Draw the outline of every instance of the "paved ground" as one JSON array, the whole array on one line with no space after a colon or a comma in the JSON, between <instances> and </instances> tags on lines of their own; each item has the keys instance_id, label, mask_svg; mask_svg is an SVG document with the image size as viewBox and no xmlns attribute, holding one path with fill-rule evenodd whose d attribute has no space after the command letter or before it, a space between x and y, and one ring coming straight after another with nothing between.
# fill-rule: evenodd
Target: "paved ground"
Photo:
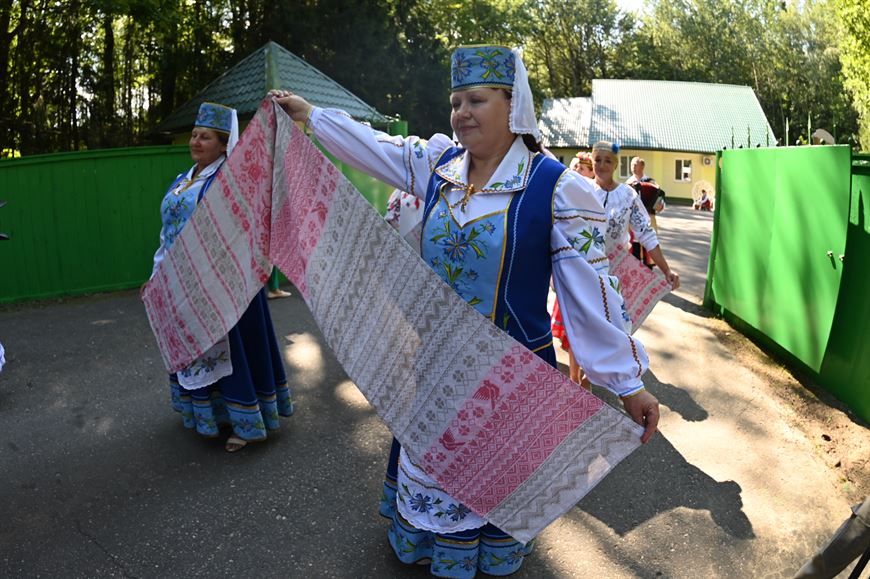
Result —
<instances>
[{"instance_id":1,"label":"paved ground","mask_svg":"<svg viewBox=\"0 0 870 579\"><path fill-rule=\"evenodd\" d=\"M0 337L7 349L8 365L0 376L0 424L5 435L0 448L0 577L330 577L353 578L426 577L424 570L397 564L385 543L385 523L375 514L389 434L325 348L299 296L270 303L297 400L297 412L269 441L229 456L218 441L202 439L183 429L179 417L171 411L161 363L136 292L120 293L0 309ZM721 323L699 309L712 216L673 206L659 221L665 254L682 276L684 289L659 304L639 333L651 356L651 369L644 380L663 404L662 434L627 460L573 510L547 529L517 578L627 577L788 577L848 513L849 501L868 490L849 487L800 427L806 417L770 391L793 379ZM842 412L824 405L821 420L842 420ZM846 420L856 437L868 436L865 427Z\"/></svg>"}]
</instances>

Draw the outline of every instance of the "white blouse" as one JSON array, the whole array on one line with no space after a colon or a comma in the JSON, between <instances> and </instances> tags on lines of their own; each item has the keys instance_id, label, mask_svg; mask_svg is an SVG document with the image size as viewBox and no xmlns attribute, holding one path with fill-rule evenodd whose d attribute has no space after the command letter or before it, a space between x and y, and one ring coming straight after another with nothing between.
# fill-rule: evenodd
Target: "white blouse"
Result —
<instances>
[{"instance_id":1,"label":"white blouse","mask_svg":"<svg viewBox=\"0 0 870 579\"><path fill-rule=\"evenodd\" d=\"M625 184L618 184L616 188L611 191L606 191L595 184L595 193L598 199L604 207L608 219L606 248L608 253L618 244L628 247L630 240L629 227L634 236L636 241L640 242L646 250L651 250L659 245L656 233L652 226L649 215L636 191L631 187Z\"/></svg>"},{"instance_id":2,"label":"white blouse","mask_svg":"<svg viewBox=\"0 0 870 579\"><path fill-rule=\"evenodd\" d=\"M627 334L624 329L622 298L615 289L617 282L608 275L605 248L606 219L603 208L594 193L592 182L567 168L556 183L550 244L554 286L562 310L564 323L575 355L593 383L605 387L620 396L632 394L644 387L640 377L647 369L648 357L641 343ZM427 141L416 137L391 136L354 121L342 111L314 107L307 124L322 145L342 161L375 177L391 186L425 199L428 182L443 152L455 144L446 135L437 134ZM454 185L443 192L450 205L459 203L455 216L461 226L476 218L505 209L516 192L525 188L529 178L529 170L533 156L518 136L484 188L467 197L469 158L467 151L439 168L438 174Z\"/></svg>"}]
</instances>

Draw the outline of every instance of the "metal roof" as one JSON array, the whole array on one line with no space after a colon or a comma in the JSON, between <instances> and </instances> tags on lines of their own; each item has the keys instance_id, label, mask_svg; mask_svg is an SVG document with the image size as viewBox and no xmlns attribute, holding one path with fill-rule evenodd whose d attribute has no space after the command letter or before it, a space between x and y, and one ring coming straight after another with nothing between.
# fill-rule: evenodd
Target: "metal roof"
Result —
<instances>
[{"instance_id":1,"label":"metal roof","mask_svg":"<svg viewBox=\"0 0 870 579\"><path fill-rule=\"evenodd\" d=\"M336 82L277 43L270 41L225 72L187 102L174 111L156 128L155 132L177 132L191 127L201 103L206 101L220 103L237 109L240 118L247 118L253 115L270 88L285 88L298 94L316 106L342 109L356 119L376 124L386 123L389 119Z\"/></svg>"},{"instance_id":2,"label":"metal roof","mask_svg":"<svg viewBox=\"0 0 870 579\"><path fill-rule=\"evenodd\" d=\"M746 146L748 138L751 147L774 145L777 139L751 87L733 85L653 80L615 80L595 79L592 83L592 95L589 99L575 98L546 100L542 112L541 126L545 146L587 148L599 140L615 141L624 148L712 153L725 147ZM589 119L587 127L582 126L584 118ZM591 109L587 117L585 109L588 105ZM580 126L572 129L571 122Z\"/></svg>"},{"instance_id":3,"label":"metal roof","mask_svg":"<svg viewBox=\"0 0 870 579\"><path fill-rule=\"evenodd\" d=\"M573 98L545 99L542 107L540 127L543 142L549 147L575 147L577 143L587 143L589 139L589 130L591 121L592 101L591 97L577 97Z\"/></svg>"}]
</instances>

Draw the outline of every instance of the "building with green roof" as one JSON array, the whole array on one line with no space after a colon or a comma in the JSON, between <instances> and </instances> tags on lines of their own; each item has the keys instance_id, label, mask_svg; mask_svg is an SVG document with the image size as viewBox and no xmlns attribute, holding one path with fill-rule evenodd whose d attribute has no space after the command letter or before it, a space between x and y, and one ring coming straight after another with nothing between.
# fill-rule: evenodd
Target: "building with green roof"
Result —
<instances>
[{"instance_id":1,"label":"building with green roof","mask_svg":"<svg viewBox=\"0 0 870 579\"><path fill-rule=\"evenodd\" d=\"M342 109L356 119L377 126L385 127L391 119L315 68L277 43L270 41L225 72L187 102L176 109L154 129L156 133L172 135L175 142L186 142L201 102L214 102L235 108L238 112L241 128L254 114L268 91L274 88L287 89L303 97L316 106Z\"/></svg>"},{"instance_id":2,"label":"building with green roof","mask_svg":"<svg viewBox=\"0 0 870 579\"><path fill-rule=\"evenodd\" d=\"M670 197L690 199L704 187L711 194L715 183L714 153L724 148L776 146L776 138L753 90L746 86L673 81L596 79L592 83L592 97L546 99L543 104L540 125L544 145L566 163L580 150L589 150L594 143L603 139L620 144L618 178L625 180L630 174L630 159L637 155L646 161L646 174L655 179Z\"/></svg>"}]
</instances>

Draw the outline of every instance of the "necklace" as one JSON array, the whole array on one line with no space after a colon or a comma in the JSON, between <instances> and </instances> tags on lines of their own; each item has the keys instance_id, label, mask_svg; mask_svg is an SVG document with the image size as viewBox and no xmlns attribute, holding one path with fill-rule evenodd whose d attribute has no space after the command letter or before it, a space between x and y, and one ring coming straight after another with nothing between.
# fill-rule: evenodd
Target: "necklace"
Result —
<instances>
[{"instance_id":1,"label":"necklace","mask_svg":"<svg viewBox=\"0 0 870 579\"><path fill-rule=\"evenodd\" d=\"M455 209L457 205L460 206L460 211L465 212L468 203L470 199L475 192L475 188L473 184L468 184L465 188L465 192L462 198L458 201L450 206L451 209Z\"/></svg>"},{"instance_id":2,"label":"necklace","mask_svg":"<svg viewBox=\"0 0 870 579\"><path fill-rule=\"evenodd\" d=\"M186 191L200 179L199 177L194 177L186 182L182 181L179 185L180 185L173 193L177 196Z\"/></svg>"}]
</instances>

